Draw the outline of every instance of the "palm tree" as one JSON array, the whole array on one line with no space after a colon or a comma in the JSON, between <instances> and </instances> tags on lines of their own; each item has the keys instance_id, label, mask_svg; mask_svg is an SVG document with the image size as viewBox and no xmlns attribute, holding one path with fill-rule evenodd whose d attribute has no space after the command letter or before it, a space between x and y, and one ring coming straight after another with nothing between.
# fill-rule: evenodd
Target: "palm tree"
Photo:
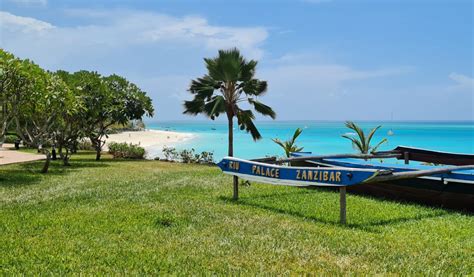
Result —
<instances>
[{"instance_id":1,"label":"palm tree","mask_svg":"<svg viewBox=\"0 0 474 277\"><path fill-rule=\"evenodd\" d=\"M255 141L261 138L261 135L253 122L255 115L251 109L246 109L241 106L245 102L257 112L261 114L275 119L276 115L272 108L258 101L257 98L265 93L267 89L267 82L254 78L257 64L257 61L253 60L247 61L240 53L238 49L234 48L229 50L219 50L217 57L204 59L208 73L202 77L192 80L189 90L194 96L193 100L184 102L185 109L184 113L194 115L203 114L213 120L221 114L226 114L228 121L228 155L233 157L233 131L234 117L236 117L239 128L250 133ZM238 180L235 176L233 181L234 189L233 199L238 199Z\"/></svg>"},{"instance_id":2,"label":"palm tree","mask_svg":"<svg viewBox=\"0 0 474 277\"><path fill-rule=\"evenodd\" d=\"M289 159L291 151L292 152L301 152L303 149L303 147L299 147L295 144L296 140L303 130L301 128L297 128L294 133L292 138L289 140L283 142L278 139L279 138L273 139L272 139L274 142L284 149L287 158L288 157Z\"/></svg>"},{"instance_id":3,"label":"palm tree","mask_svg":"<svg viewBox=\"0 0 474 277\"><path fill-rule=\"evenodd\" d=\"M376 127L371 130L367 137L365 135L363 130L355 123L351 121L347 121L345 124L346 126L356 132L358 138L348 135L341 135L345 138L351 140L354 147L362 154L375 153L380 146L388 140L386 138L382 139L376 146L372 147L370 144L374 134L382 126L380 125Z\"/></svg>"}]
</instances>

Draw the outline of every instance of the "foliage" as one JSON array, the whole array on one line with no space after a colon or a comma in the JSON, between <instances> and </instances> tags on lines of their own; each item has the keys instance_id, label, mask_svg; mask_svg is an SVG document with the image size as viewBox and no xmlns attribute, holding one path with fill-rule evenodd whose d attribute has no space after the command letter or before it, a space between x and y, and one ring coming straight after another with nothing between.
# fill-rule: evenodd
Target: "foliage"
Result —
<instances>
[{"instance_id":1,"label":"foliage","mask_svg":"<svg viewBox=\"0 0 474 277\"><path fill-rule=\"evenodd\" d=\"M178 158L178 153L174 147L164 147L162 151L163 154L165 158L165 160L170 161L176 161Z\"/></svg>"},{"instance_id":2,"label":"foliage","mask_svg":"<svg viewBox=\"0 0 474 277\"><path fill-rule=\"evenodd\" d=\"M202 77L192 81L189 90L194 97L192 101L185 101L184 105L185 109L184 113L193 115L204 114L213 120L221 114L226 114L230 124L234 117L237 117L239 128L251 133L254 140L258 140L262 137L253 122L255 118L254 113L249 109L245 109L239 105L245 101L259 113L274 119L276 116L275 112L268 106L258 101L258 97L263 95L267 89L267 82L254 78L257 64L255 60L246 61L236 48L228 50L219 50L217 58L204 58L208 73Z\"/></svg>"},{"instance_id":3,"label":"foliage","mask_svg":"<svg viewBox=\"0 0 474 277\"><path fill-rule=\"evenodd\" d=\"M191 150L183 149L183 150L179 152L180 159L182 163L190 163L194 162L195 158L195 150L193 147Z\"/></svg>"},{"instance_id":4,"label":"foliage","mask_svg":"<svg viewBox=\"0 0 474 277\"><path fill-rule=\"evenodd\" d=\"M50 143L53 138L54 129L64 114L72 110L74 97L62 79L44 70L30 60L21 60L2 50L0 52L0 84L2 92L0 98L0 103L2 107L1 117L0 140L2 140L10 123L15 122L16 133L20 136L24 143L30 147L38 147ZM45 147L43 150L47 158L45 165L42 171L47 173L49 162L49 152Z\"/></svg>"},{"instance_id":5,"label":"foliage","mask_svg":"<svg viewBox=\"0 0 474 277\"><path fill-rule=\"evenodd\" d=\"M194 148L190 149L191 150L186 149L180 150L182 151L178 151L173 147L164 147L162 151L166 161L178 161L184 163L208 164L214 164L214 156L213 152L204 151L200 153L196 153Z\"/></svg>"},{"instance_id":6,"label":"foliage","mask_svg":"<svg viewBox=\"0 0 474 277\"><path fill-rule=\"evenodd\" d=\"M72 82L72 74L65 71L58 71L54 74L57 76L67 84L74 96L73 101L71 101L70 105L67 109L63 109L55 127L53 133L54 137L53 138L55 145L58 149L60 157L63 161L64 165L69 165L70 156L77 150L79 141L87 134L86 131L87 126L85 121L87 108L82 97L75 92L75 88Z\"/></svg>"},{"instance_id":7,"label":"foliage","mask_svg":"<svg viewBox=\"0 0 474 277\"><path fill-rule=\"evenodd\" d=\"M72 157L70 168L52 162L49 175L40 175L33 172L39 163L0 166L0 237L1 263L0 271L2 275L35 275L39 272L51 275L259 275L414 275L471 275L474 270L473 256L474 216L453 211L348 194L348 227L338 225L339 207L339 195L335 190L294 188L253 183L251 187L242 187L241 199L236 202L230 200L229 177L221 173L218 167L150 161L137 162L125 160L117 162L104 155L102 162L94 161L94 152L80 153Z\"/></svg>"},{"instance_id":8,"label":"foliage","mask_svg":"<svg viewBox=\"0 0 474 277\"><path fill-rule=\"evenodd\" d=\"M252 108L258 113L275 119L276 113L268 106L259 101L258 97L263 95L267 89L267 82L255 78L255 74L257 61L253 60L247 61L240 53L238 49L234 48L229 50L219 50L217 58L204 58L207 70L207 74L200 78L192 80L189 90L194 97L192 100L184 102L185 114L197 115L202 114L213 120L222 114L226 114L228 122L228 155L233 157L233 139L234 119L236 116L238 126L241 130L245 130L250 133L255 142L262 137L254 123L255 116L251 108ZM233 179L234 193L234 199L238 199L238 179L235 175ZM246 109L245 104L251 107Z\"/></svg>"},{"instance_id":9,"label":"foliage","mask_svg":"<svg viewBox=\"0 0 474 277\"><path fill-rule=\"evenodd\" d=\"M19 112L19 108L18 104L21 100L23 95L26 94L30 84L30 79L21 60L0 48L0 123L0 143L4 141L8 129L13 120L14 115Z\"/></svg>"},{"instance_id":10,"label":"foliage","mask_svg":"<svg viewBox=\"0 0 474 277\"><path fill-rule=\"evenodd\" d=\"M3 142L8 143L15 143L19 138L18 136L14 135L6 135L5 137L5 141Z\"/></svg>"},{"instance_id":11,"label":"foliage","mask_svg":"<svg viewBox=\"0 0 474 277\"><path fill-rule=\"evenodd\" d=\"M96 159L100 159L100 153L105 141L102 139L107 136L112 125L117 124L125 124L130 120L140 119L145 115L152 116L154 111L150 98L134 84L129 82L124 78L117 75L113 75L106 77L101 77L98 73L82 71L77 73L80 81L79 86L86 100L86 104L89 108L90 114L88 118L87 126L90 126L88 133L92 143L95 145L97 153Z\"/></svg>"},{"instance_id":12,"label":"foliage","mask_svg":"<svg viewBox=\"0 0 474 277\"><path fill-rule=\"evenodd\" d=\"M295 152L301 152L303 149L303 147L299 147L295 144L296 142L296 140L302 132L302 130L301 128L297 128L294 133L292 138L288 140L283 142L277 138L273 139L272 140L281 147L282 147L285 152L286 157L290 157L290 153Z\"/></svg>"},{"instance_id":13,"label":"foliage","mask_svg":"<svg viewBox=\"0 0 474 277\"><path fill-rule=\"evenodd\" d=\"M145 123L141 120L129 120L128 122L124 124L118 123L111 125L108 134L115 134L123 132L132 131L140 131L145 129Z\"/></svg>"},{"instance_id":14,"label":"foliage","mask_svg":"<svg viewBox=\"0 0 474 277\"><path fill-rule=\"evenodd\" d=\"M139 145L132 144L112 142L108 144L109 151L108 152L113 155L114 158L137 159L144 159L145 155L145 150L144 148L139 146Z\"/></svg>"},{"instance_id":15,"label":"foliage","mask_svg":"<svg viewBox=\"0 0 474 277\"><path fill-rule=\"evenodd\" d=\"M375 133L382 126L380 125L372 129L366 137L365 132L355 123L351 121L347 121L345 124L348 128L356 132L358 138L348 135L342 135L343 138L349 139L352 143L354 148L358 150L362 154L375 153L382 144L388 141L386 138L383 139L378 143L374 146L371 146L371 141Z\"/></svg>"},{"instance_id":16,"label":"foliage","mask_svg":"<svg viewBox=\"0 0 474 277\"><path fill-rule=\"evenodd\" d=\"M69 164L70 154L76 151L79 141L85 137L89 137L97 152L97 159L99 159L104 140L113 124L127 124L131 122L140 123L143 116L152 116L154 111L150 98L136 85L117 75L104 77L96 72L82 71L71 73L60 70L54 73L48 72L29 60L21 60L0 48L0 142L3 142L6 133L10 125L15 125L16 131L27 146L32 147L55 145L65 165ZM48 156L48 148L44 147L44 152Z\"/></svg>"},{"instance_id":17,"label":"foliage","mask_svg":"<svg viewBox=\"0 0 474 277\"><path fill-rule=\"evenodd\" d=\"M77 150L94 150L94 146L92 144L89 139L82 139L77 142Z\"/></svg>"}]
</instances>

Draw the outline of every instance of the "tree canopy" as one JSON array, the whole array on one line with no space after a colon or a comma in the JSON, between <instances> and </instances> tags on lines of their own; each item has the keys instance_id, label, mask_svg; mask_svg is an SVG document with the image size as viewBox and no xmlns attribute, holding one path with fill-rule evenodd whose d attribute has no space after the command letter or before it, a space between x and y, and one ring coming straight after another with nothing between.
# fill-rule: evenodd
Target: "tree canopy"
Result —
<instances>
[{"instance_id":1,"label":"tree canopy","mask_svg":"<svg viewBox=\"0 0 474 277\"><path fill-rule=\"evenodd\" d=\"M97 159L99 159L102 147L105 142L103 138L110 132L110 127L115 124L125 124L132 120L140 120L145 116L153 116L154 111L151 99L136 85L118 75L102 76L98 73L84 70L73 73L61 70L53 73L45 70L31 61L19 59L0 48L0 108L0 142L2 142L9 127L13 124L17 133L24 143L31 147L38 147L48 144L58 146L65 164L67 164L70 153L74 151L78 141L84 138L90 138L97 151ZM45 154L49 155L49 151L45 150Z\"/></svg>"},{"instance_id":2,"label":"tree canopy","mask_svg":"<svg viewBox=\"0 0 474 277\"><path fill-rule=\"evenodd\" d=\"M259 101L258 97L263 95L267 90L267 82L255 78L257 61L253 60L248 61L240 54L239 50L234 48L229 50L219 50L217 57L204 59L208 73L202 77L192 80L189 90L195 99L184 102L185 109L184 113L194 115L203 114L214 120L218 116L225 113L230 120L236 117L238 121L238 125L241 130L245 130L251 134L254 140L260 139L261 135L253 122L255 118L253 111L249 108L244 108L243 105L246 101L257 112L261 114L276 119L276 113L268 106Z\"/></svg>"}]
</instances>

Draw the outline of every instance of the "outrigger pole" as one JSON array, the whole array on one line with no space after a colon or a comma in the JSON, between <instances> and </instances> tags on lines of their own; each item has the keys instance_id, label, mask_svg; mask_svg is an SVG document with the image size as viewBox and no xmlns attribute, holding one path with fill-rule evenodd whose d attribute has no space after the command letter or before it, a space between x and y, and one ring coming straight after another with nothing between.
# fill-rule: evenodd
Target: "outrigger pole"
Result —
<instances>
[{"instance_id":1,"label":"outrigger pole","mask_svg":"<svg viewBox=\"0 0 474 277\"><path fill-rule=\"evenodd\" d=\"M379 154L340 154L326 155L306 156L294 157L282 159L271 158L264 158L252 160L253 161L257 161L264 162L272 164L279 164L283 163L299 161L314 160L333 159L346 158L369 159L376 159L381 158L379 159L390 158L397 158L403 155L400 153L387 153Z\"/></svg>"},{"instance_id":2,"label":"outrigger pole","mask_svg":"<svg viewBox=\"0 0 474 277\"><path fill-rule=\"evenodd\" d=\"M465 165L461 166L454 166L425 170L420 170L404 172L398 172L394 173L390 170L380 171L378 175L368 179L363 183L369 183L389 181L404 179L408 179L434 175L441 174L450 173L454 171L470 170L474 169L474 165Z\"/></svg>"}]
</instances>

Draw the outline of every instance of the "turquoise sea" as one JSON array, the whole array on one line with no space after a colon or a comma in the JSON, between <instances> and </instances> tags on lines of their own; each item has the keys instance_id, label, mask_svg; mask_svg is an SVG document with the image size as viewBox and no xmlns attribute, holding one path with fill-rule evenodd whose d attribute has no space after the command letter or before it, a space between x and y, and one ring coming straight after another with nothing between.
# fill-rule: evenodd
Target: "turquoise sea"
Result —
<instances>
[{"instance_id":1,"label":"turquoise sea","mask_svg":"<svg viewBox=\"0 0 474 277\"><path fill-rule=\"evenodd\" d=\"M275 155L283 156L281 148L273 142L271 138L289 139L297 127L304 129L297 142L297 146L303 146L305 151L310 151L317 154L344 153L355 152L350 142L340 136L351 131L344 126L344 122L310 121L255 121L263 138L255 143L249 134L236 128L234 136L234 156L244 158L254 158ZM410 146L450 152L474 153L474 121L465 122L356 122L367 132L372 128L379 125L383 126L374 137L373 142L376 143L383 138L387 138L389 142L382 146L380 150L390 150L399 145ZM223 121L196 121L167 121L147 122L147 128L151 129L193 133L197 135L195 139L177 145L176 149L193 148L197 151L213 151L216 161L227 155L227 123ZM162 149L152 149L150 155L157 155ZM391 129L394 135L387 135Z\"/></svg>"}]
</instances>

